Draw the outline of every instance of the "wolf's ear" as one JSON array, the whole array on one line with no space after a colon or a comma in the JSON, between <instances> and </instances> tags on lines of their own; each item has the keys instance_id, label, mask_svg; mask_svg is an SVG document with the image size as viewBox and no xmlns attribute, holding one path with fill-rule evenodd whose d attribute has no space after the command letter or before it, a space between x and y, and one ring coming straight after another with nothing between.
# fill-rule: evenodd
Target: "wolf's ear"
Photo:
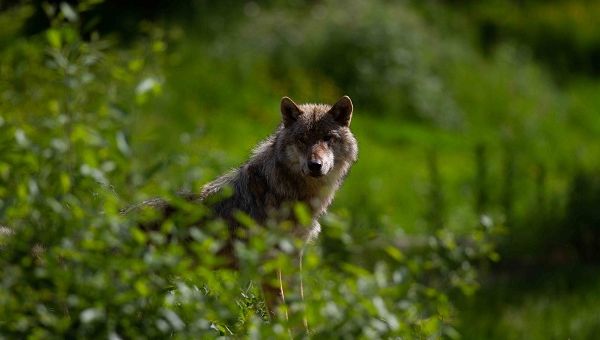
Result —
<instances>
[{"instance_id":1,"label":"wolf's ear","mask_svg":"<svg viewBox=\"0 0 600 340\"><path fill-rule=\"evenodd\" d=\"M285 127L291 126L298 118L302 113L302 112L298 107L291 99L287 97L283 97L280 104L282 116L283 123Z\"/></svg>"},{"instance_id":2,"label":"wolf's ear","mask_svg":"<svg viewBox=\"0 0 600 340\"><path fill-rule=\"evenodd\" d=\"M329 111L329 112L337 122L343 126L349 127L351 121L353 109L353 105L351 100L348 96L344 96L337 101Z\"/></svg>"}]
</instances>

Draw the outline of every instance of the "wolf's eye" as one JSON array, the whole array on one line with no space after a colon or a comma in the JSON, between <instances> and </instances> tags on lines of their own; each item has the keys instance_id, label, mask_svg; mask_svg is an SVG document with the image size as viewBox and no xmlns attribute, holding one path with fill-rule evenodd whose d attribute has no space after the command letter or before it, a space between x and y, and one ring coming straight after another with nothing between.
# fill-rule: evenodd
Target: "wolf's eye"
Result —
<instances>
[{"instance_id":1,"label":"wolf's eye","mask_svg":"<svg viewBox=\"0 0 600 340\"><path fill-rule=\"evenodd\" d=\"M328 134L323 137L323 141L327 142L331 140L332 138L333 140L333 136L332 134Z\"/></svg>"}]
</instances>

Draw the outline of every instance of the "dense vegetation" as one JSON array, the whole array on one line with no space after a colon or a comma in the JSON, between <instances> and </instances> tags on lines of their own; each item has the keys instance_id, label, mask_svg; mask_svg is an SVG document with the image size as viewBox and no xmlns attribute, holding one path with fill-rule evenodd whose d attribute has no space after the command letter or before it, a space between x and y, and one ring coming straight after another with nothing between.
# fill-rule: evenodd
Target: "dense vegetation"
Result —
<instances>
[{"instance_id":1,"label":"dense vegetation","mask_svg":"<svg viewBox=\"0 0 600 340\"><path fill-rule=\"evenodd\" d=\"M599 276L593 274L600 257L600 181L600 125L596 51L600 50L596 26L589 23L600 8L585 1L471 2L368 2L354 1L295 2L285 7L276 1L235 6L226 2L184 1L179 9L160 2L137 13L134 2L13 2L0 10L0 89L0 337L183 337L216 336L287 337L289 331L301 333L303 315L315 337L493 337L586 338L598 331ZM226 232L219 222L196 228L178 228L204 212L172 196L178 190L198 191L203 184L245 160L252 146L273 131L279 121L278 102L284 94L298 101L332 102L345 93L353 97L355 108L352 126L360 145L360 157L325 219L320 240L306 249L303 272L305 300L297 289L286 292L287 302L272 319L267 316L259 287L278 267L293 267L290 253L301 244L286 234L284 226L260 227L245 219L251 242L236 247L242 270L223 269L217 252ZM170 197L184 210L150 233L139 228L139 222L155 217L152 210L125 216L118 211L134 202L156 196ZM301 273L290 274L297 284Z\"/></svg>"}]
</instances>

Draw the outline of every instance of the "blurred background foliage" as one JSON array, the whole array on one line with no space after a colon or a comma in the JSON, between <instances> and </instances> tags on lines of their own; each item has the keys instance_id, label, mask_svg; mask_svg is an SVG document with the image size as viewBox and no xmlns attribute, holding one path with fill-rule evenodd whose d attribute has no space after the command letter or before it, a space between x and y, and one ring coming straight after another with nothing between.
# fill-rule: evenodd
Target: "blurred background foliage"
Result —
<instances>
[{"instance_id":1,"label":"blurred background foliage","mask_svg":"<svg viewBox=\"0 0 600 340\"><path fill-rule=\"evenodd\" d=\"M598 272L600 241L600 34L598 2L585 0L523 1L258 1L23 1L0 1L0 264L2 268L0 298L0 337L101 336L114 338L214 336L285 337L302 322L297 316L305 313L313 335L326 337L511 338L593 338L600 329L600 278ZM158 231L144 232L136 226L152 212L123 217L118 211L136 201L156 196L172 197L177 190L198 191L203 184L247 159L251 147L274 130L279 121L278 100L286 94L298 102L332 102L345 93L352 97L355 105L353 128L359 142L361 154L324 221L320 240L308 248L304 263L305 302L296 290L288 293L290 318L267 318L258 287L278 266L291 267L288 251L298 242L285 234L248 224L252 242L237 245L242 271L219 269L218 248L224 232L218 223L200 228L177 228L202 212L181 202L184 213L165 222ZM279 254L264 254L278 244Z\"/></svg>"}]
</instances>

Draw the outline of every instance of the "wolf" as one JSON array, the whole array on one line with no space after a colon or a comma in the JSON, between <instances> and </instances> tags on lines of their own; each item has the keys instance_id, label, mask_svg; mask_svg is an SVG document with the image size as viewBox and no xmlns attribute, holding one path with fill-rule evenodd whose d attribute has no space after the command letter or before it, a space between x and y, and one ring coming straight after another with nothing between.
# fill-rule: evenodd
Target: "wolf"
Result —
<instances>
[{"instance_id":1,"label":"wolf","mask_svg":"<svg viewBox=\"0 0 600 340\"><path fill-rule=\"evenodd\" d=\"M254 148L251 157L243 164L203 186L199 194L187 193L180 194L187 200L208 206L211 213L209 218L223 219L229 227L231 236L235 239L236 229L242 227L237 217L240 212L247 215L260 225L264 225L270 218L280 222L284 220L296 220L291 208L295 204L300 203L309 208L311 223L308 227L295 222L292 232L295 236L309 242L317 237L321 229L318 219L326 212L339 188L348 174L351 167L357 160L358 152L358 144L350 128L354 105L348 96L343 96L334 105L320 104L304 104L298 105L288 97L283 97L280 104L281 122L273 133ZM124 210L123 214L143 206L150 206L162 210L163 214L169 215L175 210L173 206L159 198L148 200Z\"/></svg>"},{"instance_id":2,"label":"wolf","mask_svg":"<svg viewBox=\"0 0 600 340\"><path fill-rule=\"evenodd\" d=\"M261 226L274 219L276 225L284 221L293 221L292 235L309 243L317 237L321 229L318 219L325 213L331 204L336 192L348 174L351 167L357 160L358 152L358 143L350 129L354 105L348 96L343 96L334 105L318 104L304 104L298 105L288 97L283 97L280 104L281 122L275 132L255 147L250 158L243 164L203 186L199 194L183 194L185 199L208 206L210 213L209 219L223 219L229 227L229 237L220 253L230 260L232 267L237 267L234 252L234 243L239 240L239 231L243 226L238 219L240 213L244 213ZM270 310L281 301L285 302L282 289L262 285L267 305ZM150 206L161 209L166 216L173 212L173 207L161 199L151 199L128 209L125 213L141 206ZM311 222L308 226L297 221L292 208L299 203L307 207L310 214ZM301 267L302 250L300 250L299 257ZM281 284L281 272L277 273Z\"/></svg>"},{"instance_id":3,"label":"wolf","mask_svg":"<svg viewBox=\"0 0 600 340\"><path fill-rule=\"evenodd\" d=\"M306 104L298 105L288 97L283 97L280 104L282 120L275 132L256 146L249 160L241 166L205 185L200 194L200 201L206 202L227 188L232 192L225 199L218 199L211 207L215 216L226 220L232 234L239 225L235 216L237 212L243 212L260 224L264 224L270 216L280 220L296 220L289 206L300 203L308 207L312 221L308 227L299 223L294 223L293 235L307 242L314 240L321 230L318 220L328 209L336 192L348 174L351 167L357 160L358 152L358 144L350 129L353 107L352 100L348 96L344 96L332 106L321 104ZM282 301L285 305L281 268L278 272L280 288L263 283L263 290L268 310L272 312L275 305ZM298 258L301 271L302 249ZM300 281L300 291L304 298L302 281ZM304 318L304 326L308 331L308 325Z\"/></svg>"},{"instance_id":4,"label":"wolf","mask_svg":"<svg viewBox=\"0 0 600 340\"><path fill-rule=\"evenodd\" d=\"M288 97L282 98L280 106L282 121L276 131L262 142L256 146L249 160L241 166L207 184L203 187L199 197L200 201L207 202L226 188L231 189L231 194L226 198L216 201L211 207L215 217L221 218L234 227L238 226L235 215L238 211L246 214L259 224L265 223L268 218L273 217L277 219L295 219L290 213L290 206L297 203L303 203L309 209L312 221L308 228L299 224L292 231L294 235L308 241L315 239L320 231L319 217L323 215L332 202L335 194L347 175L351 167L357 161L358 149L357 141L349 128L353 111L352 100L345 95L332 106L321 104L307 104L297 105Z\"/></svg>"}]
</instances>

